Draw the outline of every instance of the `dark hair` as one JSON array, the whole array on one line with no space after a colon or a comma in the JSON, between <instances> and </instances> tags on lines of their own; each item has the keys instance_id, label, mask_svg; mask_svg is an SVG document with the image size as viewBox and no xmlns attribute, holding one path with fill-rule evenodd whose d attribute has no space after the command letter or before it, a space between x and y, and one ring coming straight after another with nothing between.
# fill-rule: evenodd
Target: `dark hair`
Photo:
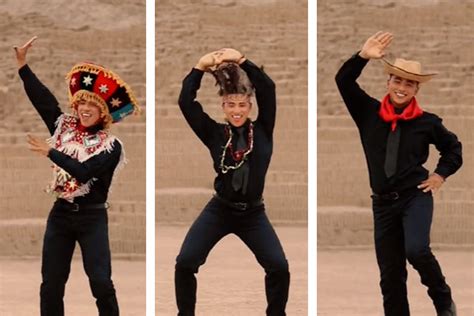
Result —
<instances>
[{"instance_id":1,"label":"dark hair","mask_svg":"<svg viewBox=\"0 0 474 316\"><path fill-rule=\"evenodd\" d=\"M216 68L216 69L212 71L212 74L216 80L216 86L219 86L218 94L221 96L231 94L239 94L252 95L254 90L252 85L245 72L240 68L238 64L234 63L223 63Z\"/></svg>"}]
</instances>

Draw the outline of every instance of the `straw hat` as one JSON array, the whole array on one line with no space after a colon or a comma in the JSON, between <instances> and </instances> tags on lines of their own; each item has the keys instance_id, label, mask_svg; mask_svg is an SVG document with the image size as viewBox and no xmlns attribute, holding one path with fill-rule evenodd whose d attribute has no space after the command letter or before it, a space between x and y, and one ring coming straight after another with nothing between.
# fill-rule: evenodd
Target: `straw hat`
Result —
<instances>
[{"instance_id":1,"label":"straw hat","mask_svg":"<svg viewBox=\"0 0 474 316\"><path fill-rule=\"evenodd\" d=\"M389 62L385 59L381 59L384 63L384 68L386 73L410 80L416 81L421 83L429 81L436 73L423 74L421 71L421 65L418 61L414 61L397 58L393 64Z\"/></svg>"}]
</instances>

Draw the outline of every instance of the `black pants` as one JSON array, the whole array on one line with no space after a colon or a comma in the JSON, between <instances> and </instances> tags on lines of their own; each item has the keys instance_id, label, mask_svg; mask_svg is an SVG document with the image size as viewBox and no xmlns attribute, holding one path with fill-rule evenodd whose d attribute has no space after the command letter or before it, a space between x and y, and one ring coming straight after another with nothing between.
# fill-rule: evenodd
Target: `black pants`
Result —
<instances>
[{"instance_id":1,"label":"black pants","mask_svg":"<svg viewBox=\"0 0 474 316\"><path fill-rule=\"evenodd\" d=\"M373 198L373 211L375 227L375 244L377 260L379 266L381 279L380 284L383 296L384 311L386 316L410 316L407 294L406 282L407 278L406 259L416 269L420 276L422 284L428 287L428 293L432 300L437 311L445 309L451 305L451 289L446 283L440 267L430 248L430 233L433 211L433 199L431 193L424 193L420 191L393 201Z\"/></svg>"},{"instance_id":2,"label":"black pants","mask_svg":"<svg viewBox=\"0 0 474 316\"><path fill-rule=\"evenodd\" d=\"M42 316L64 316L64 308L63 299L67 280L69 275L71 262L76 242L80 244L84 268L88 277L93 296L95 297L100 316L118 316L119 312L115 291L111 278L111 261L108 234L108 222L106 209L95 209L75 211L68 210L56 202L49 215L43 244L42 265L42 282L40 292Z\"/></svg>"},{"instance_id":3,"label":"black pants","mask_svg":"<svg viewBox=\"0 0 474 316\"><path fill-rule=\"evenodd\" d=\"M204 264L210 251L220 239L231 233L236 234L250 249L256 257L259 263L265 270L265 287L268 306L266 311L267 315L281 316L285 315L285 309L288 297L289 285L289 274L288 263L278 238L266 215L263 205L256 209L243 214L223 204L214 197L207 205L188 231L179 254L176 260L175 273L175 286L177 303L180 316L193 316L195 312L197 282L195 276L200 266Z\"/></svg>"}]
</instances>

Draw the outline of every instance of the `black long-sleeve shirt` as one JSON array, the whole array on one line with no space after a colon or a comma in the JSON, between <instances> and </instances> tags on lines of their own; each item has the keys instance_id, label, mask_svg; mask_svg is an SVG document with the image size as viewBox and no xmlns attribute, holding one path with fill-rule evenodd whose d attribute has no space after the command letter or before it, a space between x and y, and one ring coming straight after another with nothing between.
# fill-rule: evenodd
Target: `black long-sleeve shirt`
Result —
<instances>
[{"instance_id":1,"label":"black long-sleeve shirt","mask_svg":"<svg viewBox=\"0 0 474 316\"><path fill-rule=\"evenodd\" d=\"M114 171L119 162L122 149L119 141L115 140L113 144L113 149L109 152L105 150L83 162L81 162L55 149L50 150L48 156L53 162L67 172L81 183L85 183L95 177L89 192L85 195L74 198L74 202L79 204L102 203L107 200L108 193ZM57 100L47 87L42 84L42 83L31 70L27 64L19 69L19 74L24 84L25 92L45 123L51 135L53 135L56 128L55 124L58 118L63 114L60 108ZM101 129L101 126L93 126L88 128L88 132L92 134Z\"/></svg>"},{"instance_id":2,"label":"black long-sleeve shirt","mask_svg":"<svg viewBox=\"0 0 474 316\"><path fill-rule=\"evenodd\" d=\"M368 167L371 187L374 193L380 194L414 188L427 178L429 173L423 166L429 156L429 144L433 144L440 153L440 158L434 172L446 178L456 172L462 166L462 147L455 134L446 129L439 117L434 114L424 111L422 116L412 120L401 120L397 122L401 129L400 142L397 163L397 172L392 178L387 179L384 170L387 137L390 130L390 124L380 119L379 112L381 102L371 97L359 87L356 81L368 61L356 54L343 64L336 76L336 82L342 97L351 116L358 127Z\"/></svg>"},{"instance_id":3,"label":"black long-sleeve shirt","mask_svg":"<svg viewBox=\"0 0 474 316\"><path fill-rule=\"evenodd\" d=\"M253 122L254 146L248 157L249 169L249 177L247 191L245 195L240 191L234 191L232 184L233 170L223 174L219 168L224 146L228 139L225 130L225 124L218 123L207 115L199 102L195 100L204 72L200 70L193 68L183 81L182 88L179 99L180 108L192 130L209 149L213 162L214 169L217 173L214 183L214 188L219 195L231 201L246 202L254 201L261 198L264 190L265 177L271 158L273 147L273 131L275 122L276 106L275 86L272 80L258 67L247 59L240 66L247 74L255 89L255 94L259 110L257 119Z\"/></svg>"}]
</instances>

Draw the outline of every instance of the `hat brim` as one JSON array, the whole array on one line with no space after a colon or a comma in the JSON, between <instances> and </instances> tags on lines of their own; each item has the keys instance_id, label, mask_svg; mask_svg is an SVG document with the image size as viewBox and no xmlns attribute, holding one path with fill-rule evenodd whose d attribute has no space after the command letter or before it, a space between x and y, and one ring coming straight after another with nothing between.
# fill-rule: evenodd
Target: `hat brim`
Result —
<instances>
[{"instance_id":1,"label":"hat brim","mask_svg":"<svg viewBox=\"0 0 474 316\"><path fill-rule=\"evenodd\" d=\"M387 74L395 75L396 76L407 79L422 83L426 82L432 79L438 73L422 74L417 74L409 72L406 71L398 67L397 67L386 60L382 59L384 63L384 69Z\"/></svg>"}]
</instances>

